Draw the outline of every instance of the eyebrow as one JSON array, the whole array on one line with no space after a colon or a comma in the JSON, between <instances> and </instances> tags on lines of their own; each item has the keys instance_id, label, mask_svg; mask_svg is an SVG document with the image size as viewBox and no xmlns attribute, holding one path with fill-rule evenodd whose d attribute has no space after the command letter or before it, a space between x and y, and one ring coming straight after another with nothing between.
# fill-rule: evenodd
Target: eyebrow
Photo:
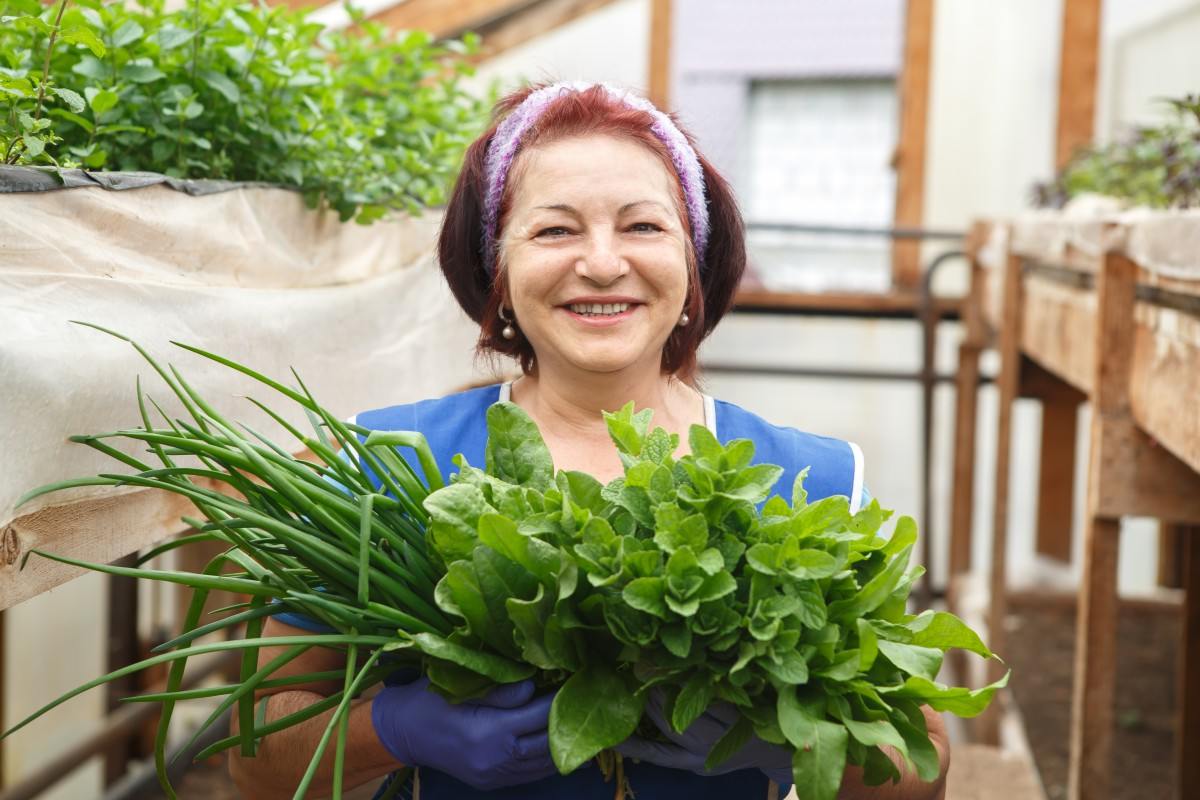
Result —
<instances>
[{"instance_id":1,"label":"eyebrow","mask_svg":"<svg viewBox=\"0 0 1200 800\"><path fill-rule=\"evenodd\" d=\"M646 199L623 204L618 210L618 215L623 215L643 205L651 205L656 207L665 211L670 211L665 205L658 201ZM535 207L539 210L549 210L558 211L577 216L581 213L573 206L563 203L558 204L551 204Z\"/></svg>"}]
</instances>

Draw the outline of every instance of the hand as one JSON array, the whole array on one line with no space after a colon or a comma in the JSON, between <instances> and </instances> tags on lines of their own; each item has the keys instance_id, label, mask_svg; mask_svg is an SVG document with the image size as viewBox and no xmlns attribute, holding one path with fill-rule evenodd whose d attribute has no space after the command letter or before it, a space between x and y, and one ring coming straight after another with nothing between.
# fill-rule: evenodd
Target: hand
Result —
<instances>
[{"instance_id":1,"label":"hand","mask_svg":"<svg viewBox=\"0 0 1200 800\"><path fill-rule=\"evenodd\" d=\"M377 736L391 755L405 765L428 767L448 774L482 791L539 780L557 772L550 754L548 735L548 718L553 695L533 698L534 687L531 681L500 685L482 698L455 704L428 688L428 678L403 685L388 685L373 699L372 716Z\"/></svg>"},{"instance_id":2,"label":"hand","mask_svg":"<svg viewBox=\"0 0 1200 800\"><path fill-rule=\"evenodd\" d=\"M737 720L739 715L733 706L724 704L712 707L702 714L681 734L672 730L663 712L661 691L653 690L647 700L645 712L671 742L664 743L633 736L614 748L619 754L669 768L684 769L702 775L716 775L742 769L756 768L778 783L790 783L792 779L792 759L790 751L781 746L770 744L754 735L742 748L710 771L705 768L705 760L712 747Z\"/></svg>"}]
</instances>

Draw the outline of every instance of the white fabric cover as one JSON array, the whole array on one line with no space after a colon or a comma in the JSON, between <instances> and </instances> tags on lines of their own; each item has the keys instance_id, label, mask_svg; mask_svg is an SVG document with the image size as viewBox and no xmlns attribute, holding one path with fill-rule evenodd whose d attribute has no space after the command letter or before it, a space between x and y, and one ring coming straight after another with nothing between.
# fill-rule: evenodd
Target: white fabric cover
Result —
<instances>
[{"instance_id":1,"label":"white fabric cover","mask_svg":"<svg viewBox=\"0 0 1200 800\"><path fill-rule=\"evenodd\" d=\"M438 217L399 218L367 227L338 221L334 213L308 211L297 193L276 189L244 188L196 198L164 187L122 191L83 189L0 195L0 527L19 515L107 491L102 489L57 493L14 509L17 498L35 485L118 468L115 462L65 437L138 426L135 378L159 401L167 401L169 390L127 343L69 321L82 320L115 329L141 342L159 359L176 364L198 391L234 419L245 420L274 438L285 434L238 394L249 394L288 414L294 423L307 423L293 404L224 368L167 344L172 339L216 352L290 385L293 367L322 404L343 418L364 409L441 394L475 380L473 348L478 329L458 309L432 259Z\"/></svg>"}]
</instances>

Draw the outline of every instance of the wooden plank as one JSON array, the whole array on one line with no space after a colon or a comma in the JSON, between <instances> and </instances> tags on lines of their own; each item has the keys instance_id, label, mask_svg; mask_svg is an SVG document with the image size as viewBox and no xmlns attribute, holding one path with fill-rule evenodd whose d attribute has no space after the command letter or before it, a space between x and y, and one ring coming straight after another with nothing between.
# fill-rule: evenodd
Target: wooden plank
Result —
<instances>
[{"instance_id":1,"label":"wooden plank","mask_svg":"<svg viewBox=\"0 0 1200 800\"><path fill-rule=\"evenodd\" d=\"M136 490L111 496L49 508L15 519L3 528L0 548L0 609L8 608L83 574L84 570L32 555L22 570L22 562L30 551L37 549L94 563L107 563L168 538L186 527L180 520L181 515L196 515L195 507L180 496L157 490Z\"/></svg>"},{"instance_id":2,"label":"wooden plank","mask_svg":"<svg viewBox=\"0 0 1200 800\"><path fill-rule=\"evenodd\" d=\"M1061 41L1056 138L1056 166L1060 168L1068 162L1078 148L1088 145L1093 141L1102 8L1102 0L1063 0L1063 19Z\"/></svg>"},{"instance_id":3,"label":"wooden plank","mask_svg":"<svg viewBox=\"0 0 1200 800\"><path fill-rule=\"evenodd\" d=\"M1138 310L1139 323L1133 334L1134 359L1130 381L1130 402L1134 420L1155 439L1194 470L1200 471L1200 404L1195 399L1200 396L1200 319L1173 309L1150 309L1139 303Z\"/></svg>"},{"instance_id":4,"label":"wooden plank","mask_svg":"<svg viewBox=\"0 0 1200 800\"><path fill-rule=\"evenodd\" d=\"M906 13L904 58L899 88L900 116L895 164L896 174L896 192L894 223L896 227L920 227L924 221L924 196L930 62L934 0L908 0ZM895 240L892 247L893 284L903 287L915 287L921 281L920 242L915 240Z\"/></svg>"},{"instance_id":5,"label":"wooden plank","mask_svg":"<svg viewBox=\"0 0 1200 800\"><path fill-rule=\"evenodd\" d=\"M478 62L499 55L556 29L592 12L611 4L614 0L537 0L489 24L476 28L482 37L482 54L474 60Z\"/></svg>"},{"instance_id":6,"label":"wooden plank","mask_svg":"<svg viewBox=\"0 0 1200 800\"><path fill-rule=\"evenodd\" d=\"M1022 311L1021 259L1008 254L1004 260L1003 303L998 350L1001 362L997 385L999 391L997 444L991 565L989 589L988 639L990 648L997 653L1004 653L1004 636L1007 611L1007 563L1009 476L1011 465L1013 406L1019 394L1020 362L1019 339ZM999 729L1000 715L997 703L979 717L980 740L986 744L999 744ZM994 681L1001 677L1003 669L995 659L988 662L988 679Z\"/></svg>"},{"instance_id":7,"label":"wooden plank","mask_svg":"<svg viewBox=\"0 0 1200 800\"><path fill-rule=\"evenodd\" d=\"M1024 280L1023 294L1025 309L1022 319L1021 346L1023 351L1053 374L1085 393L1090 391L1094 358L1092 333L1095 328L1095 292L1066 286L1036 275L1029 275Z\"/></svg>"},{"instance_id":8,"label":"wooden plank","mask_svg":"<svg viewBox=\"0 0 1200 800\"><path fill-rule=\"evenodd\" d=\"M1118 488L1106 476L1106 467L1119 456L1113 453L1112 429L1123 429L1129 425L1128 380L1131 368L1136 265L1122 254L1105 253L1097 286L1097 308L1095 334L1085 547L1080 581L1073 686L1068 793L1069 800L1104 800L1109 797L1116 659L1117 582L1120 524L1119 516L1101 511L1107 493Z\"/></svg>"},{"instance_id":9,"label":"wooden plank","mask_svg":"<svg viewBox=\"0 0 1200 800\"><path fill-rule=\"evenodd\" d=\"M672 28L672 0L651 0L649 56L647 86L648 97L659 109L669 109L670 95Z\"/></svg>"},{"instance_id":10,"label":"wooden plank","mask_svg":"<svg viewBox=\"0 0 1200 800\"><path fill-rule=\"evenodd\" d=\"M1072 800L1107 800L1109 794L1115 686L1117 600L1117 569L1120 520L1090 517L1086 529L1077 624L1070 741L1070 764L1068 782L1068 797Z\"/></svg>"},{"instance_id":11,"label":"wooden plank","mask_svg":"<svg viewBox=\"0 0 1200 800\"><path fill-rule=\"evenodd\" d=\"M1098 494L1091 506L1093 513L1110 519L1125 515L1154 517L1171 522L1200 522L1200 475L1169 452L1161 443L1138 428L1131 419L1107 419L1097 435L1106 455L1102 462L1097 463L1089 476L1090 488Z\"/></svg>"},{"instance_id":12,"label":"wooden plank","mask_svg":"<svg viewBox=\"0 0 1200 800\"><path fill-rule=\"evenodd\" d=\"M1185 549L1188 527L1177 523L1160 522L1157 576L1157 585L1166 588L1184 588L1184 565L1186 561Z\"/></svg>"},{"instance_id":13,"label":"wooden plank","mask_svg":"<svg viewBox=\"0 0 1200 800\"><path fill-rule=\"evenodd\" d=\"M456 37L469 30L475 30L530 5L533 0L403 0L371 16L372 20L397 30L427 30L442 38Z\"/></svg>"},{"instance_id":14,"label":"wooden plank","mask_svg":"<svg viewBox=\"0 0 1200 800\"><path fill-rule=\"evenodd\" d=\"M1195 757L1200 751L1200 526L1190 526L1184 533L1184 555L1182 559L1184 578L1185 599L1181 623L1182 631L1179 668L1179 695L1180 701L1179 724L1175 738L1175 800L1188 800L1200 784L1200 760Z\"/></svg>"},{"instance_id":15,"label":"wooden plank","mask_svg":"<svg viewBox=\"0 0 1200 800\"><path fill-rule=\"evenodd\" d=\"M919 310L919 297L915 291L902 289L884 294L852 293L793 293L762 291L740 291L735 295L734 311L793 312L830 312L868 316L891 316L916 318ZM935 298L932 306L937 319L959 317L964 301L960 298Z\"/></svg>"},{"instance_id":16,"label":"wooden plank","mask_svg":"<svg viewBox=\"0 0 1200 800\"><path fill-rule=\"evenodd\" d=\"M1037 506L1036 553L1068 563L1071 559L1072 524L1074 509L1074 484L1076 456L1078 403L1058 398L1043 400L1040 444Z\"/></svg>"}]
</instances>

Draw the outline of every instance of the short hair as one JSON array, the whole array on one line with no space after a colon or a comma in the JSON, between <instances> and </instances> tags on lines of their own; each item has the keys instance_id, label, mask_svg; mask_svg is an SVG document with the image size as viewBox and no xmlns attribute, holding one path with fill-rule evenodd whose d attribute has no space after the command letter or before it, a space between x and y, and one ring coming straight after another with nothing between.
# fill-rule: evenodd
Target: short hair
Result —
<instances>
[{"instance_id":1,"label":"short hair","mask_svg":"<svg viewBox=\"0 0 1200 800\"><path fill-rule=\"evenodd\" d=\"M677 211L686 230L689 283L687 305L688 325L676 327L667 339L662 358L662 371L692 382L696 379L698 347L730 308L746 264L744 224L731 187L697 150L697 155L703 174L710 229L702 263L697 263L681 182L667 147L651 130L655 120L649 112L630 107L597 85L584 90L568 92L551 102L522 140L519 152L566 139L591 135L604 135L640 144L661 159L674 181ZM488 263L485 251L485 163L488 147L501 121L540 86L527 86L498 101L490 127L469 146L446 208L438 240L438 259L453 294L467 315L482 327L476 350L480 355L499 354L515 358L526 375L535 367L533 347L522 335L507 340L500 334L504 323L498 318L506 288L501 249L497 247L496 263ZM515 163L500 203L496 238L500 239L521 172ZM694 150L694 138L680 127Z\"/></svg>"}]
</instances>

